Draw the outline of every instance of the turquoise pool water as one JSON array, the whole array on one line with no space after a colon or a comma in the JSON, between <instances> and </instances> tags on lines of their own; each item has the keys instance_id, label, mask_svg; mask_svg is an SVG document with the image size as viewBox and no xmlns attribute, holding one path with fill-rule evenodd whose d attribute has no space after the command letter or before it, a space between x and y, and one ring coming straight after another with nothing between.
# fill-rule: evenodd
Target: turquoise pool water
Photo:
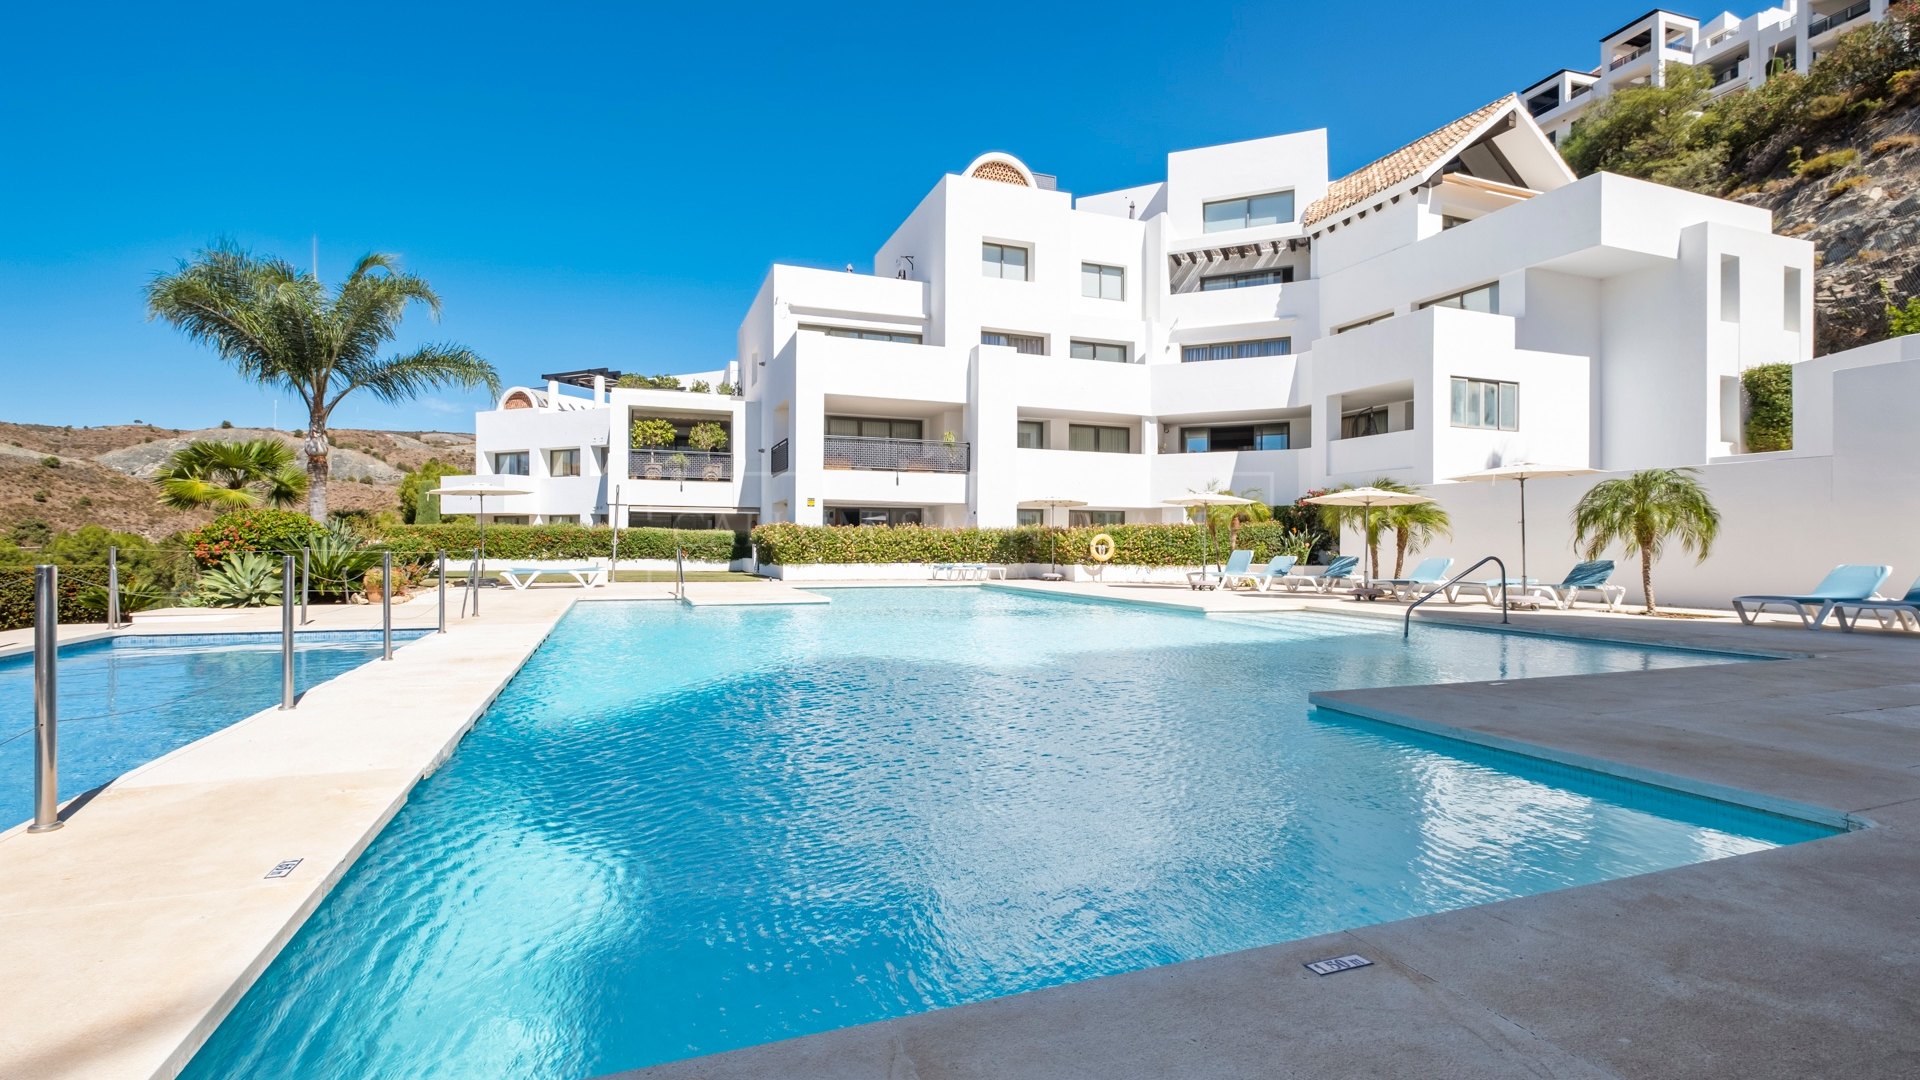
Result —
<instances>
[{"instance_id":1,"label":"turquoise pool water","mask_svg":"<svg viewBox=\"0 0 1920 1080\"><path fill-rule=\"evenodd\" d=\"M60 648L58 687L58 767L62 801L108 782L134 768L272 706L280 701L280 640L278 634L131 635ZM0 658L0 830L32 818L33 698L31 655ZM378 632L303 632L297 635L295 683L299 693L380 655ZM418 638L420 631L395 632L396 642Z\"/></svg>"},{"instance_id":2,"label":"turquoise pool water","mask_svg":"<svg viewBox=\"0 0 1920 1080\"><path fill-rule=\"evenodd\" d=\"M1308 710L1304 695L1318 689L1733 663L1733 659L1423 626L1405 643L1396 624L1321 614L1203 618L1130 606L1065 603L988 589L847 590L830 607L689 609L663 604L579 604L442 769L427 781L192 1062L189 1077L583 1077L1361 925L1692 863L1829 834L1819 827Z\"/></svg>"}]
</instances>

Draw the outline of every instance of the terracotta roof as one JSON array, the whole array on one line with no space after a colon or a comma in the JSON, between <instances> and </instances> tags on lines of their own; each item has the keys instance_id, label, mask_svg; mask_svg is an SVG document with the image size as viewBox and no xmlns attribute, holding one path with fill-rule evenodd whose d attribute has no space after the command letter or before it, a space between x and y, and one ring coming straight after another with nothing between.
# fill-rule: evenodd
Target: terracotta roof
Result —
<instances>
[{"instance_id":1,"label":"terracotta roof","mask_svg":"<svg viewBox=\"0 0 1920 1080\"><path fill-rule=\"evenodd\" d=\"M1021 186L1028 186L1026 178L1015 167L1002 161L988 160L977 166L972 173L973 177Z\"/></svg>"},{"instance_id":2,"label":"terracotta roof","mask_svg":"<svg viewBox=\"0 0 1920 1080\"><path fill-rule=\"evenodd\" d=\"M1303 216L1303 225L1310 227L1387 191L1397 185L1412 179L1449 157L1476 130L1517 99L1510 95L1456 120L1331 183L1325 196L1310 205Z\"/></svg>"}]
</instances>

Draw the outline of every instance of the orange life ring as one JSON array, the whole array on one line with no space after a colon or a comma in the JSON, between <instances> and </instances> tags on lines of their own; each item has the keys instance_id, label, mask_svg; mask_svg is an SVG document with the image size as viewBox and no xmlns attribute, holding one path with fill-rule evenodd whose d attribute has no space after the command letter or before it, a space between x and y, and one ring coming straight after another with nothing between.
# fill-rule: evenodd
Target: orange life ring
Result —
<instances>
[{"instance_id":1,"label":"orange life ring","mask_svg":"<svg viewBox=\"0 0 1920 1080\"><path fill-rule=\"evenodd\" d=\"M1115 543L1110 535L1104 533L1100 533L1091 538L1089 545L1089 555L1098 563L1107 563L1113 558L1116 550Z\"/></svg>"}]
</instances>

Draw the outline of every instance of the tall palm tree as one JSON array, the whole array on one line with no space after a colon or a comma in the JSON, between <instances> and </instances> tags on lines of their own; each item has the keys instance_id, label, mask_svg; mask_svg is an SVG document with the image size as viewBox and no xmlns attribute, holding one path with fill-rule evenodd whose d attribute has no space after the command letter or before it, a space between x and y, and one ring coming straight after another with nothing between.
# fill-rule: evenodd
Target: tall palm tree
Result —
<instances>
[{"instance_id":1,"label":"tall palm tree","mask_svg":"<svg viewBox=\"0 0 1920 1080\"><path fill-rule=\"evenodd\" d=\"M1450 515L1437 501L1401 506L1386 507L1377 512L1384 518L1383 528L1393 532L1395 539L1395 560L1393 578L1402 578L1406 556L1423 548L1437 537L1452 537Z\"/></svg>"},{"instance_id":2,"label":"tall palm tree","mask_svg":"<svg viewBox=\"0 0 1920 1080\"><path fill-rule=\"evenodd\" d=\"M195 440L174 453L168 463L154 476L162 504L173 509L190 509L207 506L229 509L265 504L285 509L294 505L307 493L308 477L296 466L292 449L276 438L239 441Z\"/></svg>"},{"instance_id":3,"label":"tall palm tree","mask_svg":"<svg viewBox=\"0 0 1920 1080\"><path fill-rule=\"evenodd\" d=\"M160 274L146 287L149 317L162 319L214 350L252 381L293 391L307 407L308 513L318 521L326 519L330 445L327 428L332 412L349 393L362 389L387 402L406 401L433 387L449 386L499 388L495 369L470 349L455 344L431 344L384 357L378 353L395 338L407 307L421 303L437 321L442 303L425 279L399 271L395 255L366 254L331 293L314 275L302 273L282 259L254 255L225 242L202 251L171 274Z\"/></svg>"},{"instance_id":4,"label":"tall palm tree","mask_svg":"<svg viewBox=\"0 0 1920 1080\"><path fill-rule=\"evenodd\" d=\"M1598 559L1608 546L1618 541L1626 555L1640 555L1646 615L1657 613L1651 570L1668 539L1674 538L1701 563L1708 557L1722 518L1692 468L1643 470L1627 477L1599 482L1584 495L1571 513L1576 545L1583 546L1587 560Z\"/></svg>"},{"instance_id":5,"label":"tall palm tree","mask_svg":"<svg viewBox=\"0 0 1920 1080\"><path fill-rule=\"evenodd\" d=\"M1357 506L1323 506L1319 508L1324 526L1338 545L1345 529L1349 526L1364 530L1369 566L1369 577L1381 577L1379 551L1381 539L1390 526L1388 511L1396 508L1378 507L1371 510ZM1412 493L1416 491L1414 487L1391 477L1380 476L1365 486L1393 492ZM1344 484L1332 491L1353 490L1357 485Z\"/></svg>"}]
</instances>

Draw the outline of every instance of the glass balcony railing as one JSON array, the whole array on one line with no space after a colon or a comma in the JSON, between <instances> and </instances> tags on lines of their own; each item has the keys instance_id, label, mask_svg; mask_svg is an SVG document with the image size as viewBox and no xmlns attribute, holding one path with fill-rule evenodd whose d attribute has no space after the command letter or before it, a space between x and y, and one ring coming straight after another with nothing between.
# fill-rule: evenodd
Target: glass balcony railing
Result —
<instances>
[{"instance_id":1,"label":"glass balcony railing","mask_svg":"<svg viewBox=\"0 0 1920 1080\"><path fill-rule=\"evenodd\" d=\"M1864 16L1870 13L1872 4L1867 0L1862 1L1830 15L1813 19L1809 26L1809 37L1816 37L1830 30Z\"/></svg>"}]
</instances>

